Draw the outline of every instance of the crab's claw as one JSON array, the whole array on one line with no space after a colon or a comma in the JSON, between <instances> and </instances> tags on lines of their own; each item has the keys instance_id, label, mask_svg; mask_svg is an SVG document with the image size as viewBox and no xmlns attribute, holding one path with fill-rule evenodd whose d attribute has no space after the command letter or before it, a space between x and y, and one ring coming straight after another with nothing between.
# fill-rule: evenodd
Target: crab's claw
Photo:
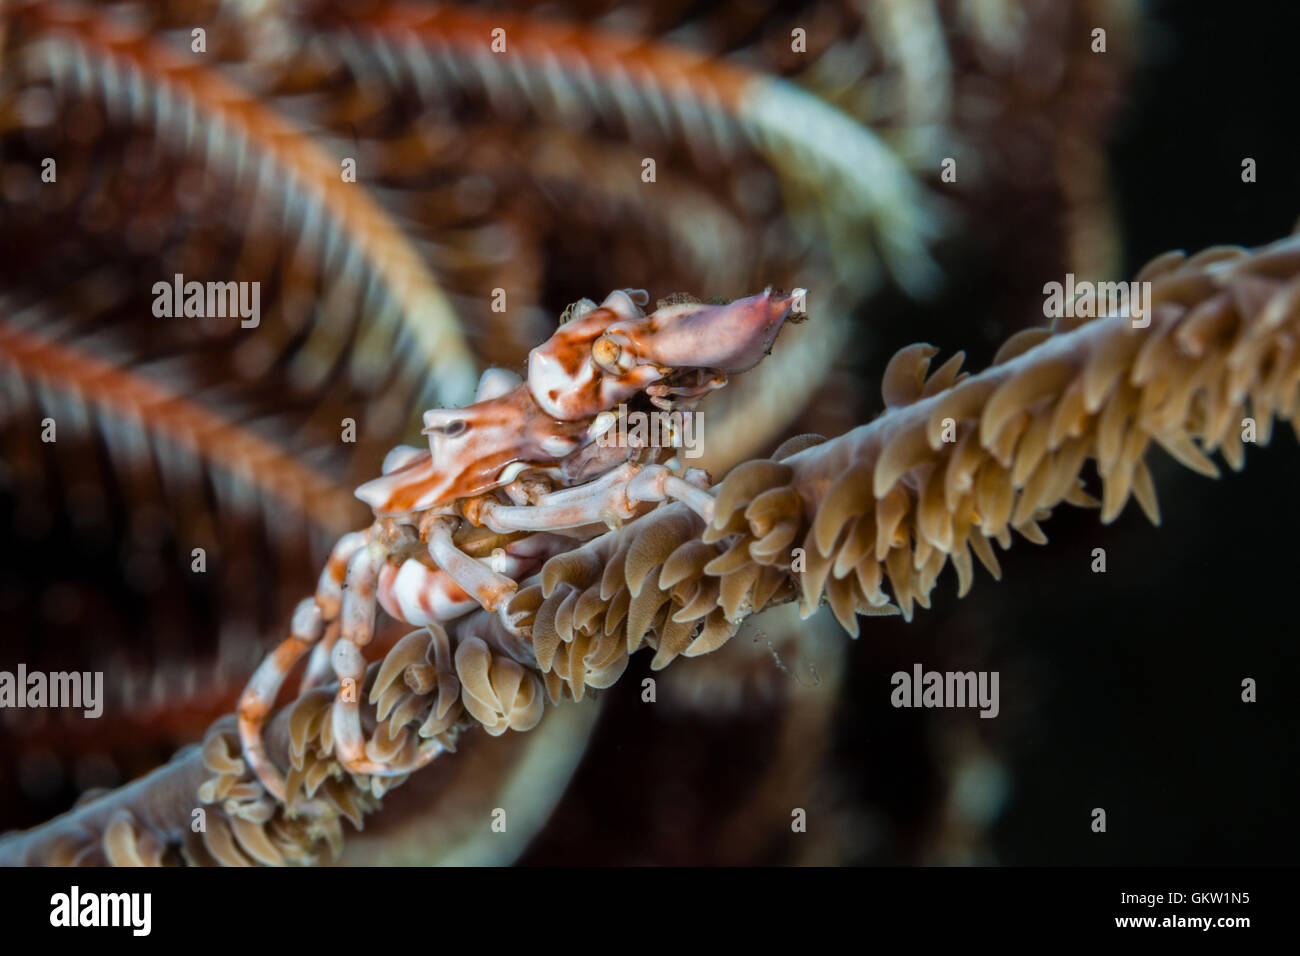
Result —
<instances>
[{"instance_id":1,"label":"crab's claw","mask_svg":"<svg viewBox=\"0 0 1300 956\"><path fill-rule=\"evenodd\" d=\"M802 301L804 290L798 288L788 295L773 294L769 288L761 294L737 300L725 305L682 304L661 309L648 318L652 326L649 335L639 337L638 350L642 356L658 365L677 368L694 367L711 368L733 373L745 371L757 364L770 349L793 305Z\"/></svg>"},{"instance_id":2,"label":"crab's claw","mask_svg":"<svg viewBox=\"0 0 1300 956\"><path fill-rule=\"evenodd\" d=\"M802 301L804 289L788 295L773 295L770 289L759 295L716 306L690 301L667 304L647 316L624 290L613 292L600 307L592 306L575 315L530 353L526 385L538 406L556 421L573 421L596 416L666 377L688 369L705 369L724 373L744 371L756 365L769 350L792 307Z\"/></svg>"}]
</instances>

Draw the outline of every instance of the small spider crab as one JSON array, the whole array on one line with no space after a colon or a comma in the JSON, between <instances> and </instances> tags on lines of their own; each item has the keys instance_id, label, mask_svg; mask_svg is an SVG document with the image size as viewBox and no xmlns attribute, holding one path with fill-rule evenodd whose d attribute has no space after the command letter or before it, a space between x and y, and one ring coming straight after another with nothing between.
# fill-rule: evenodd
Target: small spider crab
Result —
<instances>
[{"instance_id":1,"label":"small spider crab","mask_svg":"<svg viewBox=\"0 0 1300 956\"><path fill-rule=\"evenodd\" d=\"M490 369L481 377L474 405L429 410L423 415L428 449L400 445L386 456L380 477L361 485L356 494L374 509L375 521L369 528L344 535L333 548L313 596L298 603L290 634L254 672L238 704L238 721L244 757L269 792L285 802L286 781L266 752L261 731L283 683L305 654L312 652L302 682L303 689L321 684L333 673L341 683L331 713L335 757L344 769L358 775L401 776L425 764L444 748L429 739L401 766L369 759L357 703L366 665L362 650L373 636L377 602L390 615L415 627L438 624L480 607L497 614L517 634L506 608L518 581L538 571L546 559L668 500L679 500L708 520L714 506L704 471L681 468L673 450L598 440L631 407L689 411L707 393L726 384L728 374L750 369L768 352L801 290L778 296L770 291L722 305L710 305L677 295L648 315L641 308L649 299L641 290L615 290L599 306L587 299L570 306L555 333L529 354L526 379L506 370Z\"/></svg>"}]
</instances>

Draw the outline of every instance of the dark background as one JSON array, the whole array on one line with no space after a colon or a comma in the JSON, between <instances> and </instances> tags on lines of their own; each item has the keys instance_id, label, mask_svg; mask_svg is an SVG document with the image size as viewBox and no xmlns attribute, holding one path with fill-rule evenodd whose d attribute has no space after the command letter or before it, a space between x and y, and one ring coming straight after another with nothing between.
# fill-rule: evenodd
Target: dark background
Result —
<instances>
[{"instance_id":1,"label":"dark background","mask_svg":"<svg viewBox=\"0 0 1300 956\"><path fill-rule=\"evenodd\" d=\"M1163 521L1153 529L1132 502L1112 527L1102 527L1096 513L1063 508L1044 526L1051 543L1042 549L1020 539L1002 558L1004 581L996 584L978 572L973 593L958 603L953 583L941 583L933 614L922 612L913 625L872 620L853 652L853 689L845 696L839 751L846 768L879 767L901 739L924 740L919 712L889 708L886 658L908 661L955 655L973 638L987 644L989 665L1001 668L1003 715L987 733L1011 775L1008 797L991 836L995 859L1007 864L1294 863L1300 844L1295 808L1299 795L1300 705L1294 693L1300 674L1295 644L1296 542L1300 536L1300 452L1293 429L1282 424L1268 448L1249 448L1245 472L1211 481L1186 471L1157 450L1152 456ZM1109 148L1126 275L1164 250L1221 244L1260 245L1290 233L1300 215L1300 151L1290 106L1297 88L1294 43L1300 23L1294 3L1167 2L1150 5L1141 63ZM873 774L854 777L867 799L891 800L901 820L908 816L907 797ZM1093 807L1106 808L1108 833L1094 835L1089 826ZM1241 679L1258 682L1258 703L1241 702ZM1089 570L1094 547L1106 548L1107 574ZM1257 182L1241 182L1241 159L1257 159ZM951 300L981 301L967 292Z\"/></svg>"}]
</instances>

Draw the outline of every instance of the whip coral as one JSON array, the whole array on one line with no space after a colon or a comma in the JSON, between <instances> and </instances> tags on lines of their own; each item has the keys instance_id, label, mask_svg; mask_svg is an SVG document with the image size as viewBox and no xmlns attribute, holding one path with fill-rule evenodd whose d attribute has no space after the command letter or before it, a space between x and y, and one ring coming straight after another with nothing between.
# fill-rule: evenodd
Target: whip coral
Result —
<instances>
[{"instance_id":1,"label":"whip coral","mask_svg":"<svg viewBox=\"0 0 1300 956\"><path fill-rule=\"evenodd\" d=\"M1234 470L1244 465L1244 443L1269 441L1274 418L1293 421L1300 401L1300 238L1292 237L1254 251L1218 246L1191 257L1171 252L1152 261L1135 279L1150 284L1149 325L1123 313L1020 332L1006 341L990 368L973 376L960 371L960 355L932 370L933 346L908 346L891 360L882 385L887 408L877 419L836 438L793 438L770 457L736 467L718 487L711 521L672 503L548 560L538 575L524 582L506 610L514 632L485 611L410 634L367 669L361 718L377 756L434 745L451 750L471 728L528 730L542 718L542 693L555 703L614 683L638 648L653 648L652 668L719 649L748 615L797 599L806 614L825 601L847 631L858 634L858 614L914 614L951 560L961 595L972 587L974 558L999 576L993 543L1009 548L1012 531L1042 544L1041 523L1059 503L1100 507L1103 522L1113 520L1131 497L1155 523L1160 518L1147 457L1153 443L1196 472L1217 475L1209 455L1218 451ZM270 798L241 759L231 723L216 724L203 744L130 786L92 800L40 828L0 839L0 860L7 862L311 862L340 838L343 817L356 823L406 777L344 774L331 756L330 723L323 717L337 688L321 686L279 711L267 726L267 751L290 772L287 805ZM1086 492L1088 461L1101 479L1100 501ZM189 822L195 810L205 810L206 829L195 834Z\"/></svg>"},{"instance_id":2,"label":"whip coral","mask_svg":"<svg viewBox=\"0 0 1300 956\"><path fill-rule=\"evenodd\" d=\"M1244 466L1243 427L1261 444L1268 441L1274 416L1290 421L1300 401L1300 352L1298 348L1300 241L1293 237L1252 253L1238 248L1213 248L1191 258L1174 252L1153 260L1136 278L1152 283L1152 323L1139 329L1127 314L1024 331L1009 338L988 370L973 376L960 372L960 353L927 376L936 348L922 344L903 349L889 362L882 388L887 409L879 418L829 442L813 435L792 439L771 457L739 465L718 488L713 521L707 525L676 505L547 562L538 583L520 591L511 606L532 629L533 647L553 695L582 696L582 686L603 687L625 655L646 643L656 648L654 668L719 647L742 617L797 596L806 615L826 600L844 629L858 635L858 615L913 614L915 604L926 608L939 575L951 560L962 596L973 585L973 555L997 578L1000 571L993 543L1009 548L1013 530L1036 544L1047 541L1039 525L1059 503L1101 507L1102 522L1111 522L1131 496L1155 524L1160 516L1146 454L1154 442L1183 464L1210 477L1219 472L1206 453L1218 450L1235 470ZM1082 472L1092 460L1103 484L1100 503L1086 492Z\"/></svg>"}]
</instances>

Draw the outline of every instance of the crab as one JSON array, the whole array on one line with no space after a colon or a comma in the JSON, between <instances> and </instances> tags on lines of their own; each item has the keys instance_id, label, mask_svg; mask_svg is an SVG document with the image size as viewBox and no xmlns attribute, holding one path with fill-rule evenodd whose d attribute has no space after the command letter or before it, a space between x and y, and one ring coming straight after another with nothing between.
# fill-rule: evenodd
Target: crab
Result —
<instances>
[{"instance_id":1,"label":"crab","mask_svg":"<svg viewBox=\"0 0 1300 956\"><path fill-rule=\"evenodd\" d=\"M358 703L366 666L363 650L373 637L377 608L414 627L438 625L479 608L498 614L508 630L528 640L507 609L520 581L539 570L545 560L672 499L711 521L714 503L704 471L682 467L673 449L602 440L632 408L691 411L703 397L764 358L803 290L775 295L770 288L758 295L712 306L682 295L664 301L649 315L642 309L649 297L641 290L615 290L599 306L587 298L568 307L555 334L529 353L525 378L505 369L488 369L480 380L473 405L427 410L423 420L428 447L399 446L388 453L379 476L356 490L375 515L369 528L344 535L331 550L314 595L298 603L288 636L256 669L239 700L238 724L244 758L268 792L287 804L286 780L267 754L262 729L286 679L306 654L310 656L301 682L303 691L336 677L340 686L330 711L335 758L346 772L384 777L404 775L428 763L445 748L437 739L426 740L400 763L369 758Z\"/></svg>"}]
</instances>

